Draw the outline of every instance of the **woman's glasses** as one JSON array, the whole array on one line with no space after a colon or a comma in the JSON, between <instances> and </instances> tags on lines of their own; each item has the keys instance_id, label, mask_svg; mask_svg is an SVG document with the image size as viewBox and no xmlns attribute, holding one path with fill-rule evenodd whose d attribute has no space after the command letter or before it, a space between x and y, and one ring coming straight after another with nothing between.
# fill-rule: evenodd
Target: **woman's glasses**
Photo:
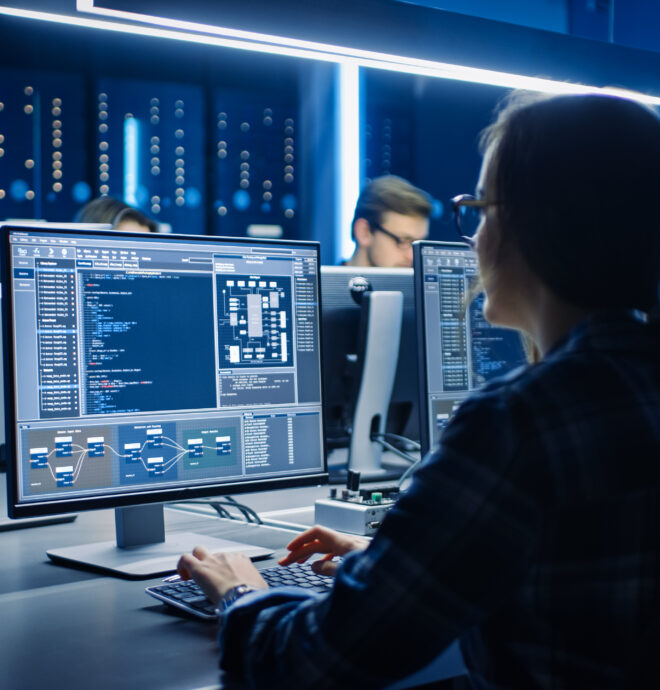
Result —
<instances>
[{"instance_id":1,"label":"woman's glasses","mask_svg":"<svg viewBox=\"0 0 660 690\"><path fill-rule=\"evenodd\" d=\"M491 202L481 199L469 194L462 194L452 198L451 201L454 220L456 229L462 240L472 247L474 247L474 237L482 221L484 212L487 207L495 205L499 205L500 202Z\"/></svg>"}]
</instances>

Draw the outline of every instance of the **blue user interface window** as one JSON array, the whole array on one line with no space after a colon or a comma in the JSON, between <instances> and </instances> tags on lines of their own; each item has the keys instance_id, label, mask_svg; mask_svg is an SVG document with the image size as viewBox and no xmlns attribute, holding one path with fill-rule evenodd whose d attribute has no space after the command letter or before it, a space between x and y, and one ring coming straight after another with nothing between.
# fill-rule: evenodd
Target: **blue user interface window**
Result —
<instances>
[{"instance_id":1,"label":"blue user interface window","mask_svg":"<svg viewBox=\"0 0 660 690\"><path fill-rule=\"evenodd\" d=\"M317 247L303 243L263 243L147 235L140 237L115 232L94 234L16 229L10 233L13 356L15 364L15 399L21 499L25 502L71 497L115 496L125 491L189 487L318 474L324 469L320 372Z\"/></svg>"}]
</instances>

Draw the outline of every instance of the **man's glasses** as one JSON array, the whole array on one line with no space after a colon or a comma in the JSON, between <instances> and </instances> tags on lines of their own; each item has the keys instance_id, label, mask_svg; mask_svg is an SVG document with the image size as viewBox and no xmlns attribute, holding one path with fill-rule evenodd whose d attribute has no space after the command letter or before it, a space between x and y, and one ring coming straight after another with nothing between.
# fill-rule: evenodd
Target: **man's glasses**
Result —
<instances>
[{"instance_id":1,"label":"man's glasses","mask_svg":"<svg viewBox=\"0 0 660 690\"><path fill-rule=\"evenodd\" d=\"M377 231L382 233L386 235L394 240L398 248L403 249L409 249L412 247L412 243L416 240L413 238L404 238L400 237L388 230L378 224L370 223L370 227L372 231Z\"/></svg>"},{"instance_id":2,"label":"man's glasses","mask_svg":"<svg viewBox=\"0 0 660 690\"><path fill-rule=\"evenodd\" d=\"M491 202L481 199L469 194L462 194L452 198L451 201L454 220L457 231L462 240L472 247L474 247L474 237L482 220L485 209L489 206L495 205L499 205L500 202Z\"/></svg>"}]
</instances>

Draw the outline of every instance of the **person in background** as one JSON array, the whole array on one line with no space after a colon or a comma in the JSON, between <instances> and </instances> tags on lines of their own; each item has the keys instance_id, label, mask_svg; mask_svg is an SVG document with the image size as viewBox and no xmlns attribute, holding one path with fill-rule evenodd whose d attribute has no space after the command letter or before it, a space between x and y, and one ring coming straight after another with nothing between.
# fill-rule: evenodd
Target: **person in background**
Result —
<instances>
[{"instance_id":1,"label":"person in background","mask_svg":"<svg viewBox=\"0 0 660 690\"><path fill-rule=\"evenodd\" d=\"M413 256L411 245L413 241L425 239L428 235L431 201L427 194L402 178L394 175L388 175L373 179L363 189L358 199L352 225L352 236L356 243L356 248L353 255L344 265L359 267L412 267Z\"/></svg>"},{"instance_id":2,"label":"person in background","mask_svg":"<svg viewBox=\"0 0 660 690\"><path fill-rule=\"evenodd\" d=\"M115 198L107 196L102 196L91 201L81 208L75 218L75 222L107 224L118 230L134 232L158 232L158 226L156 222L149 218L141 211Z\"/></svg>"},{"instance_id":3,"label":"person in background","mask_svg":"<svg viewBox=\"0 0 660 690\"><path fill-rule=\"evenodd\" d=\"M250 688L382 688L427 664L458 638L472 688L480 690L505 689L622 690L658 687L657 656L660 634L660 319L657 314L660 271L660 219L654 201L660 176L660 117L648 107L621 97L594 94L512 99L482 137L483 163L476 193L453 199L459 233L463 206L480 209L481 221L473 239L485 295L484 316L492 323L526 332L537 349L539 362L489 382L463 402L370 543L316 526L293 539L282 566L323 553L314 570L336 575L331 592L316 597L292 588L268 588L248 558L198 549L181 557L178 570L184 578L193 577L220 608L221 668ZM326 559L343 554L341 565Z\"/></svg>"}]
</instances>

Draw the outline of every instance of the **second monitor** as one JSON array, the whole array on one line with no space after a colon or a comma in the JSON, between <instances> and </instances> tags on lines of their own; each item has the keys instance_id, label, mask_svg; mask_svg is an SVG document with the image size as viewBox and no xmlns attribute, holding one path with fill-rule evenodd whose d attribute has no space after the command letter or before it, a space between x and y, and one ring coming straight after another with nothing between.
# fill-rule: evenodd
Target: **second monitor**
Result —
<instances>
[{"instance_id":1,"label":"second monitor","mask_svg":"<svg viewBox=\"0 0 660 690\"><path fill-rule=\"evenodd\" d=\"M387 456L390 468L383 468L382 450L385 443L392 450L392 443L399 444L398 452L410 450L419 439L417 361L413 269L336 266L322 266L321 270L324 400L324 424L331 468L341 470L348 460L351 468L361 471L364 478L381 479L401 474L406 465L390 452Z\"/></svg>"},{"instance_id":2,"label":"second monitor","mask_svg":"<svg viewBox=\"0 0 660 690\"><path fill-rule=\"evenodd\" d=\"M477 256L466 244L445 242L422 241L414 244L414 257L420 370L421 444L424 453L435 445L454 411L470 392L489 380L527 363L527 357L518 331L491 326L483 317L483 295L478 296L467 306L470 287L478 274Z\"/></svg>"},{"instance_id":3,"label":"second monitor","mask_svg":"<svg viewBox=\"0 0 660 690\"><path fill-rule=\"evenodd\" d=\"M352 289L355 279L364 278L372 291L397 291L403 293L403 310L398 360L387 417L387 431L419 441L417 369L417 340L415 316L413 270L405 268L374 268L339 266L321 266L323 344L324 406L324 423L329 448L348 445L354 409L362 372L360 333L361 309Z\"/></svg>"}]
</instances>

